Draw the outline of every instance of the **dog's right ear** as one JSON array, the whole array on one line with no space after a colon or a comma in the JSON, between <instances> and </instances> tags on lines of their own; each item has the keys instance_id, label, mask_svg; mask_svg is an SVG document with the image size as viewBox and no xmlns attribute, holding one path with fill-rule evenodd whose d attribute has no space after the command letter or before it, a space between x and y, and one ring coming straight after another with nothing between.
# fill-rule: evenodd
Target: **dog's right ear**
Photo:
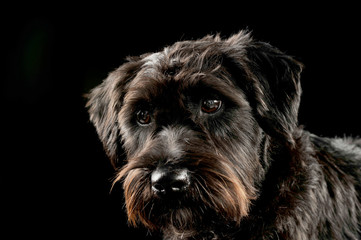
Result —
<instances>
[{"instance_id":1,"label":"dog's right ear","mask_svg":"<svg viewBox=\"0 0 361 240\"><path fill-rule=\"evenodd\" d=\"M267 43L256 41L252 39L249 33L241 32L233 36L227 40L228 47L227 49L228 65L233 72L232 75L237 76L237 83L244 91L253 110L256 118L263 130L270 135L282 140L286 140L288 143L293 144L293 139L292 135L294 130L298 124L298 111L300 100L301 91L300 80L300 74L304 65Z\"/></svg>"},{"instance_id":2,"label":"dog's right ear","mask_svg":"<svg viewBox=\"0 0 361 240\"><path fill-rule=\"evenodd\" d=\"M105 150L113 166L117 167L120 161L120 158L123 154L121 143L121 138L119 134L118 114L122 105L122 101L125 94L127 85L135 76L140 66L140 61L134 58L127 58L128 62L124 64L114 71L110 73L106 79L101 84L95 88L87 95L88 101L86 105L90 116L90 120L94 125Z\"/></svg>"}]
</instances>

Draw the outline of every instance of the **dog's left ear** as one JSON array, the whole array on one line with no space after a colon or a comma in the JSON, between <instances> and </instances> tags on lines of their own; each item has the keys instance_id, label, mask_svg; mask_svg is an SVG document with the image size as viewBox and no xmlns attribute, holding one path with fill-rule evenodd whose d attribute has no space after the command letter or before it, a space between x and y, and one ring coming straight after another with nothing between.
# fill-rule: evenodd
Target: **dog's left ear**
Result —
<instances>
[{"instance_id":1,"label":"dog's left ear","mask_svg":"<svg viewBox=\"0 0 361 240\"><path fill-rule=\"evenodd\" d=\"M232 58L242 70L242 75L237 83L243 85L239 87L244 90L253 110L257 120L266 133L275 137L283 139L292 144L293 140L292 134L298 123L298 112L301 94L300 75L303 65L289 56L283 53L276 48L267 43L255 41L247 34L241 33L227 40L232 49L231 54Z\"/></svg>"}]
</instances>

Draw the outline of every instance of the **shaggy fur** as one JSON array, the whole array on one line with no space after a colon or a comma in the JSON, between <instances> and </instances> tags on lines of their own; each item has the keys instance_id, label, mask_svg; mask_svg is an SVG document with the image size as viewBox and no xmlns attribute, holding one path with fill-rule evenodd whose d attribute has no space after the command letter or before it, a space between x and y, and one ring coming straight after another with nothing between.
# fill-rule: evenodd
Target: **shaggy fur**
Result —
<instances>
[{"instance_id":1,"label":"shaggy fur","mask_svg":"<svg viewBox=\"0 0 361 240\"><path fill-rule=\"evenodd\" d=\"M361 163L361 141L356 139L342 139L320 138L298 127L298 111L301 93L300 80L302 64L268 44L254 40L248 32L242 31L224 40L218 36L207 36L199 40L178 42L160 52L130 58L89 94L88 106L91 119L110 159L117 171L115 182L122 182L129 223L134 226L143 225L152 231L160 231L165 239L360 239L361 223L360 191ZM181 185L163 195L165 188L154 183L156 172L171 178L182 172Z\"/></svg>"}]
</instances>

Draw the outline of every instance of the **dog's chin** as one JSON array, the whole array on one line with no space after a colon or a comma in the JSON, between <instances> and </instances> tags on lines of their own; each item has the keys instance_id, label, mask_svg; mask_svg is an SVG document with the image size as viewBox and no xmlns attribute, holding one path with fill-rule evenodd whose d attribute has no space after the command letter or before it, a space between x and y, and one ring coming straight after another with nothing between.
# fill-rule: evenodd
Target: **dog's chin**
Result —
<instances>
[{"instance_id":1,"label":"dog's chin","mask_svg":"<svg viewBox=\"0 0 361 240\"><path fill-rule=\"evenodd\" d=\"M149 219L154 224L160 227L167 227L172 226L172 228L178 229L181 231L190 230L194 228L198 223L202 221L201 213L205 214L208 210L204 208L204 204L185 197L178 195L174 195L166 198L160 199L157 197L151 202L147 208Z\"/></svg>"},{"instance_id":2,"label":"dog's chin","mask_svg":"<svg viewBox=\"0 0 361 240\"><path fill-rule=\"evenodd\" d=\"M234 218L230 218L210 207L208 207L200 200L189 197L175 195L175 196L164 199L164 198L161 199L156 196L146 205L145 209L146 218L143 218L143 225L144 225L153 230L160 230L165 234L168 230L172 235L176 234L183 237L185 239L205 231L207 229L214 227L215 224L219 224L227 222L228 226L234 223L235 227L237 223Z\"/></svg>"},{"instance_id":3,"label":"dog's chin","mask_svg":"<svg viewBox=\"0 0 361 240\"><path fill-rule=\"evenodd\" d=\"M216 232L217 229L231 229L238 226L236 219L229 219L213 209L208 208L204 208L204 204L197 202L193 202L193 207L172 207L163 209L163 214L154 217L153 222L158 227L155 229L161 231L165 239L218 239Z\"/></svg>"}]
</instances>

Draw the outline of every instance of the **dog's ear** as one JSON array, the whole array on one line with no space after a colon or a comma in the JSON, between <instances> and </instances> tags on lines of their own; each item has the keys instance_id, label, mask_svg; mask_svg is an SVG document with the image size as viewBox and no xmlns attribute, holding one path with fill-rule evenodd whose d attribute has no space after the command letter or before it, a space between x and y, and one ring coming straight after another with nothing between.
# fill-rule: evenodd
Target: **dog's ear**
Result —
<instances>
[{"instance_id":1,"label":"dog's ear","mask_svg":"<svg viewBox=\"0 0 361 240\"><path fill-rule=\"evenodd\" d=\"M120 161L120 158L123 154L121 143L121 138L119 133L118 114L122 105L122 101L126 90L126 86L129 81L133 79L139 67L139 61L136 61L135 58L128 58L128 62L124 64L114 71L110 73L106 79L101 84L95 88L87 95L88 101L86 105L90 116L90 120L94 125L101 141L107 154L110 159L113 166L116 167Z\"/></svg>"},{"instance_id":2,"label":"dog's ear","mask_svg":"<svg viewBox=\"0 0 361 240\"><path fill-rule=\"evenodd\" d=\"M286 139L288 142L293 143L292 133L298 124L298 112L301 94L300 75L303 65L289 56L283 53L276 48L267 43L255 41L247 34L241 33L228 39L228 43L231 43L232 54L232 58L243 72L237 84L241 84L240 88L244 90L253 110L257 120L266 133L279 138Z\"/></svg>"}]
</instances>

